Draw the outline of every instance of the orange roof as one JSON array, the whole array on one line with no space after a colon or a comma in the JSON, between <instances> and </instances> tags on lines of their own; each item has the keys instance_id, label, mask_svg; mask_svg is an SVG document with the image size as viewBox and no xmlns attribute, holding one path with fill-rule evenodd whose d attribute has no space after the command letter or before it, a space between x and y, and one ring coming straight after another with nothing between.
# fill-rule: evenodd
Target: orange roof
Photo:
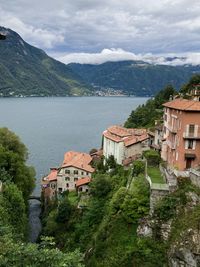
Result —
<instances>
[{"instance_id":1,"label":"orange roof","mask_svg":"<svg viewBox=\"0 0 200 267\"><path fill-rule=\"evenodd\" d=\"M120 137L126 137L131 135L131 132L130 134L129 129L116 125L114 126L112 126L108 128L108 131L112 134L116 135Z\"/></svg>"},{"instance_id":2,"label":"orange roof","mask_svg":"<svg viewBox=\"0 0 200 267\"><path fill-rule=\"evenodd\" d=\"M148 138L147 130L145 129L133 129L135 128L129 129L125 128L121 126L112 126L107 129L107 130L103 132L103 135L107 138L113 141L118 143L120 142L124 142L125 146L129 146L139 142L141 142Z\"/></svg>"},{"instance_id":3,"label":"orange roof","mask_svg":"<svg viewBox=\"0 0 200 267\"><path fill-rule=\"evenodd\" d=\"M47 177L48 181L52 181L57 180L57 176L58 170L57 168L51 168L53 169L49 169L51 170L48 176Z\"/></svg>"},{"instance_id":4,"label":"orange roof","mask_svg":"<svg viewBox=\"0 0 200 267\"><path fill-rule=\"evenodd\" d=\"M181 99L179 98L163 104L163 106L174 109L186 111L196 111L200 112L200 102L198 101L183 99Z\"/></svg>"},{"instance_id":5,"label":"orange roof","mask_svg":"<svg viewBox=\"0 0 200 267\"><path fill-rule=\"evenodd\" d=\"M141 142L149 138L148 134L144 134L140 136L133 136L125 138L124 141L125 146L129 146L135 144L139 142Z\"/></svg>"},{"instance_id":6,"label":"orange roof","mask_svg":"<svg viewBox=\"0 0 200 267\"><path fill-rule=\"evenodd\" d=\"M92 161L92 157L88 154L87 153L83 153L71 151L70 151L66 153L65 152L64 159L63 163L61 167L61 168L66 167L71 167L69 166L75 167L79 169L81 169L91 173L95 171L95 169L91 167L90 162Z\"/></svg>"},{"instance_id":7,"label":"orange roof","mask_svg":"<svg viewBox=\"0 0 200 267\"><path fill-rule=\"evenodd\" d=\"M91 178L89 177L85 177L80 179L76 182L76 187L78 187L82 185L85 185L91 182Z\"/></svg>"},{"instance_id":8,"label":"orange roof","mask_svg":"<svg viewBox=\"0 0 200 267\"><path fill-rule=\"evenodd\" d=\"M103 135L107 138L115 142L121 142L124 140L122 138L116 135L111 134L111 133L107 130L103 132Z\"/></svg>"}]
</instances>

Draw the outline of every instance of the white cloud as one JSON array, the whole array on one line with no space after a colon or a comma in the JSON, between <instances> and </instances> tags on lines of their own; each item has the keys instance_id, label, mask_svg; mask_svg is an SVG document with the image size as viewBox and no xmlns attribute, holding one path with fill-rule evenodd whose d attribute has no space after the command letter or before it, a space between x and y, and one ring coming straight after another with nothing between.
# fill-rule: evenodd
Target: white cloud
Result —
<instances>
[{"instance_id":1,"label":"white cloud","mask_svg":"<svg viewBox=\"0 0 200 267\"><path fill-rule=\"evenodd\" d=\"M112 48L114 49L104 49L99 53L69 53L65 55L60 55L52 54L53 57L56 57L56 59L66 64L73 62L75 63L94 64L99 64L103 63L107 61L111 61L130 60L137 60L142 59L142 56L138 55L136 55L133 53L125 51L122 49L116 49Z\"/></svg>"},{"instance_id":2,"label":"white cloud","mask_svg":"<svg viewBox=\"0 0 200 267\"><path fill-rule=\"evenodd\" d=\"M31 25L26 24L18 18L9 14L1 9L0 10L0 25L9 28L13 29L26 40L28 40L31 44L41 48L45 48L50 49L48 48L53 48L55 44L62 43L64 42L64 36L58 32L50 31L43 29L31 26Z\"/></svg>"},{"instance_id":3,"label":"white cloud","mask_svg":"<svg viewBox=\"0 0 200 267\"><path fill-rule=\"evenodd\" d=\"M101 64L110 61L114 62L118 61L129 60L135 60L144 61L148 63L154 64L169 65L175 66L176 65L182 65L187 64L196 65L200 64L200 53L192 53L172 54L154 55L150 53L144 54L137 54L120 49L121 48L116 49L104 49L98 53L73 53L61 54L59 53L51 54L51 56L62 62L66 64L72 63L91 64Z\"/></svg>"},{"instance_id":4,"label":"white cloud","mask_svg":"<svg viewBox=\"0 0 200 267\"><path fill-rule=\"evenodd\" d=\"M102 50L106 47L110 48L112 47L116 48L120 47L126 51L133 51L138 54L153 53L174 53L199 52L200 44L200 0L195 0L191 1L185 0L111 0L77 0L73 1L69 0L36 0L32 1L22 0L0 0L0 23L20 33L24 39L32 44L42 48L49 52L59 52L63 51L72 52L82 52L95 53ZM80 58L88 58L87 54L82 53Z\"/></svg>"}]
</instances>

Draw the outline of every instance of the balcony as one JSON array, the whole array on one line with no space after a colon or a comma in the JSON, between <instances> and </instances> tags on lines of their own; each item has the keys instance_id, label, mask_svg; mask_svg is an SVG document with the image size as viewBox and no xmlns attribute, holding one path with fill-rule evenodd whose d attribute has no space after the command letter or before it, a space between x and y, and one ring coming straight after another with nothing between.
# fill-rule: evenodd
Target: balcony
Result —
<instances>
[{"instance_id":1,"label":"balcony","mask_svg":"<svg viewBox=\"0 0 200 267\"><path fill-rule=\"evenodd\" d=\"M168 125L167 127L171 133L172 133L176 134L178 130L178 127L173 125L172 127L172 125Z\"/></svg>"},{"instance_id":2,"label":"balcony","mask_svg":"<svg viewBox=\"0 0 200 267\"><path fill-rule=\"evenodd\" d=\"M199 131L196 133L184 132L183 134L183 138L186 139L200 139L200 131Z\"/></svg>"},{"instance_id":3,"label":"balcony","mask_svg":"<svg viewBox=\"0 0 200 267\"><path fill-rule=\"evenodd\" d=\"M176 143L172 142L168 140L167 143L167 144L172 150L176 149Z\"/></svg>"}]
</instances>

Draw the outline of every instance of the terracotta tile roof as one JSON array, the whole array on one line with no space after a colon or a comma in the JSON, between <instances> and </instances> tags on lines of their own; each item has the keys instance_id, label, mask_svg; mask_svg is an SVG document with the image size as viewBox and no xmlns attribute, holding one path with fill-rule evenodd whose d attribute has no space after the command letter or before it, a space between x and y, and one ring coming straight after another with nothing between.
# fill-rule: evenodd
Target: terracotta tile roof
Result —
<instances>
[{"instance_id":1,"label":"terracotta tile roof","mask_svg":"<svg viewBox=\"0 0 200 267\"><path fill-rule=\"evenodd\" d=\"M139 153L138 155L134 155L125 159L124 159L122 163L123 163L123 166L128 166L134 161L141 157L141 156Z\"/></svg>"},{"instance_id":2,"label":"terracotta tile roof","mask_svg":"<svg viewBox=\"0 0 200 267\"><path fill-rule=\"evenodd\" d=\"M78 187L82 185L85 185L91 182L91 178L89 177L85 177L80 179L76 182L76 187Z\"/></svg>"},{"instance_id":3,"label":"terracotta tile roof","mask_svg":"<svg viewBox=\"0 0 200 267\"><path fill-rule=\"evenodd\" d=\"M163 104L163 106L174 109L186 111L199 111L200 113L200 102L198 101L183 99L181 99L179 98Z\"/></svg>"},{"instance_id":4,"label":"terracotta tile roof","mask_svg":"<svg viewBox=\"0 0 200 267\"><path fill-rule=\"evenodd\" d=\"M107 138L115 142L121 142L124 140L122 138L116 135L112 134L107 130L103 132L103 135Z\"/></svg>"},{"instance_id":5,"label":"terracotta tile roof","mask_svg":"<svg viewBox=\"0 0 200 267\"><path fill-rule=\"evenodd\" d=\"M91 167L90 162L92 161L92 157L88 154L87 153L83 153L72 151L68 151L70 152L65 153L64 158L64 160L62 164L61 168L66 167L70 167L70 166L92 173L96 170L95 169Z\"/></svg>"},{"instance_id":6,"label":"terracotta tile roof","mask_svg":"<svg viewBox=\"0 0 200 267\"><path fill-rule=\"evenodd\" d=\"M144 141L149 138L148 134L144 134L140 136L133 136L125 138L124 141L125 146L129 146L137 143L140 142Z\"/></svg>"},{"instance_id":7,"label":"terracotta tile roof","mask_svg":"<svg viewBox=\"0 0 200 267\"><path fill-rule=\"evenodd\" d=\"M146 129L129 129L119 126L112 126L107 129L107 130L103 132L103 135L107 138L113 141L118 143L120 142L124 142L125 146L129 146L139 142L141 142L150 137L148 135Z\"/></svg>"},{"instance_id":8,"label":"terracotta tile roof","mask_svg":"<svg viewBox=\"0 0 200 267\"><path fill-rule=\"evenodd\" d=\"M57 180L57 176L58 170L57 168L52 168L48 176L47 175L48 181L52 181Z\"/></svg>"},{"instance_id":9,"label":"terracotta tile roof","mask_svg":"<svg viewBox=\"0 0 200 267\"><path fill-rule=\"evenodd\" d=\"M116 125L114 126L112 126L108 128L108 131L112 134L117 135L119 137L126 137L131 135L131 132L130 134L129 129Z\"/></svg>"}]
</instances>

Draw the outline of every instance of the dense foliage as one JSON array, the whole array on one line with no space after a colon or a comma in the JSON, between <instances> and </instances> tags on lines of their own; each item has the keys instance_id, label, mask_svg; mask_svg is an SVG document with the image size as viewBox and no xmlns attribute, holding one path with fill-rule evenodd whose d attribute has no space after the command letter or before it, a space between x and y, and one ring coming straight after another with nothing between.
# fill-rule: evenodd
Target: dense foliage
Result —
<instances>
[{"instance_id":1,"label":"dense foliage","mask_svg":"<svg viewBox=\"0 0 200 267\"><path fill-rule=\"evenodd\" d=\"M171 86L167 86L167 87L159 92L155 97L155 98L150 99L145 103L147 104L140 105L137 109L132 111L129 117L125 123L125 127L130 128L139 128L146 127L144 128L153 127L155 123L155 120L161 120L162 118L163 113L162 104L166 102L170 99L170 96L174 95L175 91L173 87Z\"/></svg>"},{"instance_id":2,"label":"dense foliage","mask_svg":"<svg viewBox=\"0 0 200 267\"><path fill-rule=\"evenodd\" d=\"M196 85L198 85L199 87L200 83L200 74L195 74L197 75L193 75L189 81L185 84L182 87L180 91L181 94L183 94L183 96L187 97L187 96L190 92L191 90L195 88Z\"/></svg>"},{"instance_id":3,"label":"dense foliage","mask_svg":"<svg viewBox=\"0 0 200 267\"><path fill-rule=\"evenodd\" d=\"M127 171L116 164L115 168L104 170L99 169L97 173L93 178L91 185L91 194L88 196L83 194L78 198L76 203L70 200L71 191L67 196L65 195L60 199L60 203L57 208L51 209L48 216L44 219L45 229L44 233L48 235L53 235L58 246L62 247L64 251L73 250L78 247L84 253L86 266L91 267L114 267L123 266L121 267L144 266L158 266L163 267L166 262L166 257L164 251L164 245L152 239L138 237L136 231L140 220L149 214L149 189L148 184L144 178L144 163L140 161L134 163L134 171ZM59 211L59 206L67 197L73 207L71 211L70 219L64 224L56 221L57 215ZM83 199L87 198L87 204L85 208L77 209L77 204ZM113 166L113 161L111 158L108 162Z\"/></svg>"},{"instance_id":4,"label":"dense foliage","mask_svg":"<svg viewBox=\"0 0 200 267\"><path fill-rule=\"evenodd\" d=\"M148 166L159 166L160 161L161 163L161 158L160 153L154 150L150 150L152 149L145 151L143 154L147 161Z\"/></svg>"},{"instance_id":5,"label":"dense foliage","mask_svg":"<svg viewBox=\"0 0 200 267\"><path fill-rule=\"evenodd\" d=\"M28 156L27 150L25 146L15 134L10 131L6 128L1 128L0 131L0 173L1 173L0 177L3 182L13 182L23 194L25 201L32 191L34 187L35 181L35 173L33 168L26 165L27 156Z\"/></svg>"},{"instance_id":6,"label":"dense foliage","mask_svg":"<svg viewBox=\"0 0 200 267\"><path fill-rule=\"evenodd\" d=\"M29 266L34 267L46 266L51 267L62 267L66 266L71 267L82 267L82 256L78 250L68 253L64 253L54 247L55 244L51 238L45 237L39 245L27 243L28 228L27 207L28 198L34 187L34 173L32 168L26 166L27 153L27 149L17 136L6 128L2 128L0 131L0 187L1 185L0 197L0 266L5 267L25 267ZM66 203L64 207L61 206L58 214L57 220L67 220L66 216L70 214L65 211Z\"/></svg>"}]
</instances>

